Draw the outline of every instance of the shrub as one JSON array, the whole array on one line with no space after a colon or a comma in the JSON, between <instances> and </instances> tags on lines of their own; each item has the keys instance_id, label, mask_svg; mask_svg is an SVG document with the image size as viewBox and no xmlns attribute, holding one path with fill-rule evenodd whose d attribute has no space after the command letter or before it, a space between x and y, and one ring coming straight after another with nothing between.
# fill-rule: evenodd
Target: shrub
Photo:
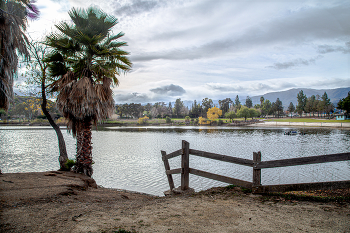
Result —
<instances>
[{"instance_id":1,"label":"shrub","mask_svg":"<svg viewBox=\"0 0 350 233\"><path fill-rule=\"evenodd\" d=\"M71 169L74 165L75 167L76 161L72 159L68 159L65 164L65 167L70 170L71 170Z\"/></svg>"},{"instance_id":2,"label":"shrub","mask_svg":"<svg viewBox=\"0 0 350 233\"><path fill-rule=\"evenodd\" d=\"M168 116L166 116L166 123L168 124L172 123L171 118Z\"/></svg>"},{"instance_id":3,"label":"shrub","mask_svg":"<svg viewBox=\"0 0 350 233\"><path fill-rule=\"evenodd\" d=\"M198 122L200 125L204 124L208 124L208 123L205 118L201 117L198 118ZM210 123L210 122L209 121L209 123Z\"/></svg>"},{"instance_id":4,"label":"shrub","mask_svg":"<svg viewBox=\"0 0 350 233\"><path fill-rule=\"evenodd\" d=\"M63 117L59 117L61 118L57 119L56 124L63 125L65 125L69 122Z\"/></svg>"},{"instance_id":5,"label":"shrub","mask_svg":"<svg viewBox=\"0 0 350 233\"><path fill-rule=\"evenodd\" d=\"M142 125L147 123L149 119L149 117L145 116L143 117L138 119L138 124Z\"/></svg>"}]
</instances>

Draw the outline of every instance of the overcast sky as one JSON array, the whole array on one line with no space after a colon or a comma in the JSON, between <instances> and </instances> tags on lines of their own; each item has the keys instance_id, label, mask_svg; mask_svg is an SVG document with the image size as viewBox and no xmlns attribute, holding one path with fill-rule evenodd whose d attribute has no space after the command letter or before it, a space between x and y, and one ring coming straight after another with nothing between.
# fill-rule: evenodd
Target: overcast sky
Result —
<instances>
[{"instance_id":1,"label":"overcast sky","mask_svg":"<svg viewBox=\"0 0 350 233\"><path fill-rule=\"evenodd\" d=\"M178 99L200 101L206 97L216 100L227 98L234 99L237 94L241 97L261 95L266 93L298 88L330 89L350 86L350 1L293 1L273 0L267 1L219 0L71 0L38 0L37 5L42 13L39 20L30 22L29 32L32 37L38 38L54 30L54 25L63 20L69 20L67 12L73 7L87 8L93 4L106 12L115 16L120 20L114 30L115 34L121 31L126 34L122 39L129 44L124 49L130 53L130 59L133 63L132 71L120 77L120 85L114 89L116 103L142 103L163 101L168 102Z\"/></svg>"}]
</instances>

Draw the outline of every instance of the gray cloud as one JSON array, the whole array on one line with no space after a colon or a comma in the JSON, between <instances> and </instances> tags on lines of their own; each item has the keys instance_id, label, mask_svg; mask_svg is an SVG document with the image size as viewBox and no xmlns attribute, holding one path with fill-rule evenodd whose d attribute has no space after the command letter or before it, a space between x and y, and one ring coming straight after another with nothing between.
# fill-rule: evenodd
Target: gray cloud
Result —
<instances>
[{"instance_id":1,"label":"gray cloud","mask_svg":"<svg viewBox=\"0 0 350 233\"><path fill-rule=\"evenodd\" d=\"M132 56L132 61L147 61L160 59L171 60L183 60L187 59L191 60L203 58L208 58L215 57L221 54L226 53L232 47L232 43L229 41L215 41L201 46L181 49L175 49L166 51L162 51L149 53L144 53Z\"/></svg>"},{"instance_id":2,"label":"gray cloud","mask_svg":"<svg viewBox=\"0 0 350 233\"><path fill-rule=\"evenodd\" d=\"M278 70L287 69L294 67L304 65L302 66L307 66L311 64L315 64L316 60L321 59L323 56L320 55L314 58L308 59L309 60L299 58L292 61L280 63L276 63L272 66L268 66L265 68L273 68Z\"/></svg>"},{"instance_id":3,"label":"gray cloud","mask_svg":"<svg viewBox=\"0 0 350 233\"><path fill-rule=\"evenodd\" d=\"M346 46L340 46L324 45L319 45L318 48L318 52L322 54L324 54L334 52L341 52L345 54L346 54L350 53L350 42L348 42L344 45Z\"/></svg>"},{"instance_id":4,"label":"gray cloud","mask_svg":"<svg viewBox=\"0 0 350 233\"><path fill-rule=\"evenodd\" d=\"M252 94L257 92L264 93L272 91L277 91L283 89L288 89L296 87L297 86L293 83L286 81L281 81L278 83L269 84L258 82L248 82L240 84L230 84L210 83L206 84L206 86L209 90L213 90L217 92L222 92L227 94L224 95L234 95L244 93L248 93Z\"/></svg>"},{"instance_id":5,"label":"gray cloud","mask_svg":"<svg viewBox=\"0 0 350 233\"><path fill-rule=\"evenodd\" d=\"M263 19L258 24L246 29L243 33L231 35L229 30L225 37L213 40L194 46L190 46L179 48L137 54L133 56L133 61L146 61L160 59L173 60L209 58L260 48L282 44L286 47L294 46L317 39L317 40L347 37L350 30L349 18L350 4L342 4L344 5L330 7L308 8L295 12L291 12L288 16L277 18L272 18L267 20ZM180 29L172 31L155 33L150 39L150 41L165 41L178 37L193 38L210 33L220 32L220 30L227 30L221 20L220 25L200 25L193 28ZM299 61L301 65L305 61ZM211 30L216 27L216 31Z\"/></svg>"},{"instance_id":6,"label":"gray cloud","mask_svg":"<svg viewBox=\"0 0 350 233\"><path fill-rule=\"evenodd\" d=\"M129 4L123 5L123 6L119 4L115 4L114 7L117 8L114 12L117 16L131 16L142 13L151 11L156 8L159 7L166 5L167 2L165 1L144 0L143 0L134 0Z\"/></svg>"},{"instance_id":7,"label":"gray cloud","mask_svg":"<svg viewBox=\"0 0 350 233\"><path fill-rule=\"evenodd\" d=\"M152 99L150 98L145 94L138 93L134 92L136 93L120 94L116 94L115 97L115 102L120 104L121 103L141 103L152 102Z\"/></svg>"},{"instance_id":8,"label":"gray cloud","mask_svg":"<svg viewBox=\"0 0 350 233\"><path fill-rule=\"evenodd\" d=\"M294 84L312 88L338 87L349 85L348 76L348 55L350 51L350 40L349 34L350 28L350 2L343 0L318 2L306 0L296 1L250 1L174 0L102 0L96 3L103 9L116 15L120 22L117 28L127 33L123 39L130 45L125 49L131 53L130 58L134 65L127 79L123 80L115 98L117 103L133 102L142 103L174 100L178 94L183 99L200 99L207 97L214 99L232 98L236 95L249 96L298 87ZM168 86L158 86L153 83L168 83L168 80L178 80L181 86L179 90ZM94 0L68 0L85 8ZM333 77L338 77L343 80L329 80ZM202 85L213 81L218 83Z\"/></svg>"},{"instance_id":9,"label":"gray cloud","mask_svg":"<svg viewBox=\"0 0 350 233\"><path fill-rule=\"evenodd\" d=\"M159 95L176 96L180 96L185 93L187 92L180 86L172 84L171 84L169 85L168 85L152 89L150 91L154 93Z\"/></svg>"}]
</instances>

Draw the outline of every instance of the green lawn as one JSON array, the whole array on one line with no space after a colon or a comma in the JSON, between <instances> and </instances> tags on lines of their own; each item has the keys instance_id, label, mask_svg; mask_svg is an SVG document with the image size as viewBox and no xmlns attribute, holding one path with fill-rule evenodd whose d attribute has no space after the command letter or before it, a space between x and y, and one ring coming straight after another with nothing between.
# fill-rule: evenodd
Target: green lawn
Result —
<instances>
[{"instance_id":1,"label":"green lawn","mask_svg":"<svg viewBox=\"0 0 350 233\"><path fill-rule=\"evenodd\" d=\"M337 120L320 119L301 118L284 118L280 119L272 119L267 121L285 122L317 122L322 122L337 123L341 123L350 122L350 120L341 120L343 121Z\"/></svg>"}]
</instances>

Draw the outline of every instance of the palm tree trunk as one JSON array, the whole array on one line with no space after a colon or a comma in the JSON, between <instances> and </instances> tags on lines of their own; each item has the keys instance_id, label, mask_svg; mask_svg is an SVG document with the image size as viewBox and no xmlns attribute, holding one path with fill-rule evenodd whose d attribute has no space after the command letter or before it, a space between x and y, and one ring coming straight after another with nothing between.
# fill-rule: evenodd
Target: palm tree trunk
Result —
<instances>
[{"instance_id":1,"label":"palm tree trunk","mask_svg":"<svg viewBox=\"0 0 350 233\"><path fill-rule=\"evenodd\" d=\"M90 177L91 177L93 173L92 164L92 152L91 131L92 125L90 117L82 122L81 121L81 126L78 130L76 138L77 138L77 148L76 163L74 171L77 173L82 173Z\"/></svg>"},{"instance_id":2,"label":"palm tree trunk","mask_svg":"<svg viewBox=\"0 0 350 233\"><path fill-rule=\"evenodd\" d=\"M62 171L69 170L66 166L65 164L68 159L65 141L62 133L58 125L55 123L50 114L47 110L47 103L45 85L45 80L46 78L44 74L43 76L41 85L42 91L42 102L41 107L44 114L47 118L51 126L52 126L56 133L58 139L59 149L59 154L60 152L59 158L60 170Z\"/></svg>"}]
</instances>

